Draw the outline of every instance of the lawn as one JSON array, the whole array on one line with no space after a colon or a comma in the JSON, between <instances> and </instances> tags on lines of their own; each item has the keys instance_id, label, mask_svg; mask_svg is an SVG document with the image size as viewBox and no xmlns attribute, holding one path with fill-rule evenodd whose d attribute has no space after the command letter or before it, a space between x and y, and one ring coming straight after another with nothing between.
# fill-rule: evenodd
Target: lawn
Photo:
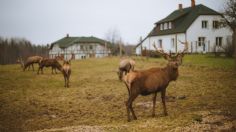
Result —
<instances>
[{"instance_id":1,"label":"lawn","mask_svg":"<svg viewBox=\"0 0 236 132\"><path fill-rule=\"evenodd\" d=\"M162 105L160 102L160 95L158 93L156 109L156 117L151 118L152 104L152 95L144 97L140 96L135 100L133 104L138 120L130 122L127 122L126 108L124 103L127 99L127 90L124 84L118 80L117 71L118 64L120 59L117 57L113 57L97 59L91 59L72 61L72 67L71 84L70 88L65 88L62 74L51 74L51 68L45 69L44 75L38 75L32 71L22 71L19 65L0 65L0 131L63 131L189 131L193 130L200 131L206 130L207 131L219 130L236 131L236 73L233 69L234 65L233 59L221 57L219 58L209 55L186 55L183 61L183 65L179 67L179 79L175 82L171 82L167 89L167 106L168 116L163 116L162 111ZM164 59L146 58L135 57L136 65L135 69L140 70L147 69L153 67L164 67L167 63ZM184 99L178 97L185 97Z\"/></svg>"}]
</instances>

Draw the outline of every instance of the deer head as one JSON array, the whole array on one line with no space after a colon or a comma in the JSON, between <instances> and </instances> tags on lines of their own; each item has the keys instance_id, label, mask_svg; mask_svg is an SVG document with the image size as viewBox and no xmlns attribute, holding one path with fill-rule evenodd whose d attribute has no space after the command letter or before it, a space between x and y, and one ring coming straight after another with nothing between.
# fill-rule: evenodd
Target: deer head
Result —
<instances>
[{"instance_id":1,"label":"deer head","mask_svg":"<svg viewBox=\"0 0 236 132\"><path fill-rule=\"evenodd\" d=\"M182 58L184 57L186 50L187 52L188 46L188 42L183 42L179 41L180 43L185 45L185 47L183 51L179 51L177 54L173 55L166 53L165 53L163 49L158 49L154 43L153 45L154 47L158 53L164 57L164 59L168 60L168 66L170 66L174 68L178 68L178 66L182 64Z\"/></svg>"}]
</instances>

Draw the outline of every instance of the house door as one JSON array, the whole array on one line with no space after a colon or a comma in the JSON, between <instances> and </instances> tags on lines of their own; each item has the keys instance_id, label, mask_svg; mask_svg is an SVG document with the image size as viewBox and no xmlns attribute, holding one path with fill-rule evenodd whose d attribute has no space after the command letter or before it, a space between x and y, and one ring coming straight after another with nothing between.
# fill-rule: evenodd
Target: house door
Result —
<instances>
[{"instance_id":1,"label":"house door","mask_svg":"<svg viewBox=\"0 0 236 132\"><path fill-rule=\"evenodd\" d=\"M198 46L203 48L200 50L203 50L199 52L206 52L206 46L205 41L205 37L199 37L198 40Z\"/></svg>"},{"instance_id":2,"label":"house door","mask_svg":"<svg viewBox=\"0 0 236 132\"><path fill-rule=\"evenodd\" d=\"M202 44L203 48L203 52L205 52L206 51L206 47L205 43Z\"/></svg>"}]
</instances>

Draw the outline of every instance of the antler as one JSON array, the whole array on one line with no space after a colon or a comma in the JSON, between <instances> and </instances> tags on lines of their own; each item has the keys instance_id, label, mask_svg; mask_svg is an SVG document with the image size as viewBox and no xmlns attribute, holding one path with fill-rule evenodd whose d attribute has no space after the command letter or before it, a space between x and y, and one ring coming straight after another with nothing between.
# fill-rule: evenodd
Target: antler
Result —
<instances>
[{"instance_id":1,"label":"antler","mask_svg":"<svg viewBox=\"0 0 236 132\"><path fill-rule=\"evenodd\" d=\"M177 56L181 54L184 54L188 49L188 42L186 41L187 42L183 42L179 40L178 40L180 43L185 45L184 50L182 52L178 52L177 55Z\"/></svg>"},{"instance_id":2,"label":"antler","mask_svg":"<svg viewBox=\"0 0 236 132\"><path fill-rule=\"evenodd\" d=\"M153 45L153 46L159 54L161 54L165 59L170 60L171 56L169 54L165 53L163 49L159 50L156 46L154 42Z\"/></svg>"}]
</instances>

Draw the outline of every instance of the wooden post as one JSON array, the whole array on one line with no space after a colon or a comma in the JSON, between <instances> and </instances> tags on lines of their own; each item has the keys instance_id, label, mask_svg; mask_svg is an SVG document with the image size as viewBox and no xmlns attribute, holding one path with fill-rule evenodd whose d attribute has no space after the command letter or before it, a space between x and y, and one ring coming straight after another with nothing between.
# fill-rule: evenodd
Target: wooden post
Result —
<instances>
[{"instance_id":1,"label":"wooden post","mask_svg":"<svg viewBox=\"0 0 236 132\"><path fill-rule=\"evenodd\" d=\"M208 52L210 52L210 39L208 42Z\"/></svg>"},{"instance_id":2,"label":"wooden post","mask_svg":"<svg viewBox=\"0 0 236 132\"><path fill-rule=\"evenodd\" d=\"M191 41L191 54L193 51L193 45Z\"/></svg>"}]
</instances>

